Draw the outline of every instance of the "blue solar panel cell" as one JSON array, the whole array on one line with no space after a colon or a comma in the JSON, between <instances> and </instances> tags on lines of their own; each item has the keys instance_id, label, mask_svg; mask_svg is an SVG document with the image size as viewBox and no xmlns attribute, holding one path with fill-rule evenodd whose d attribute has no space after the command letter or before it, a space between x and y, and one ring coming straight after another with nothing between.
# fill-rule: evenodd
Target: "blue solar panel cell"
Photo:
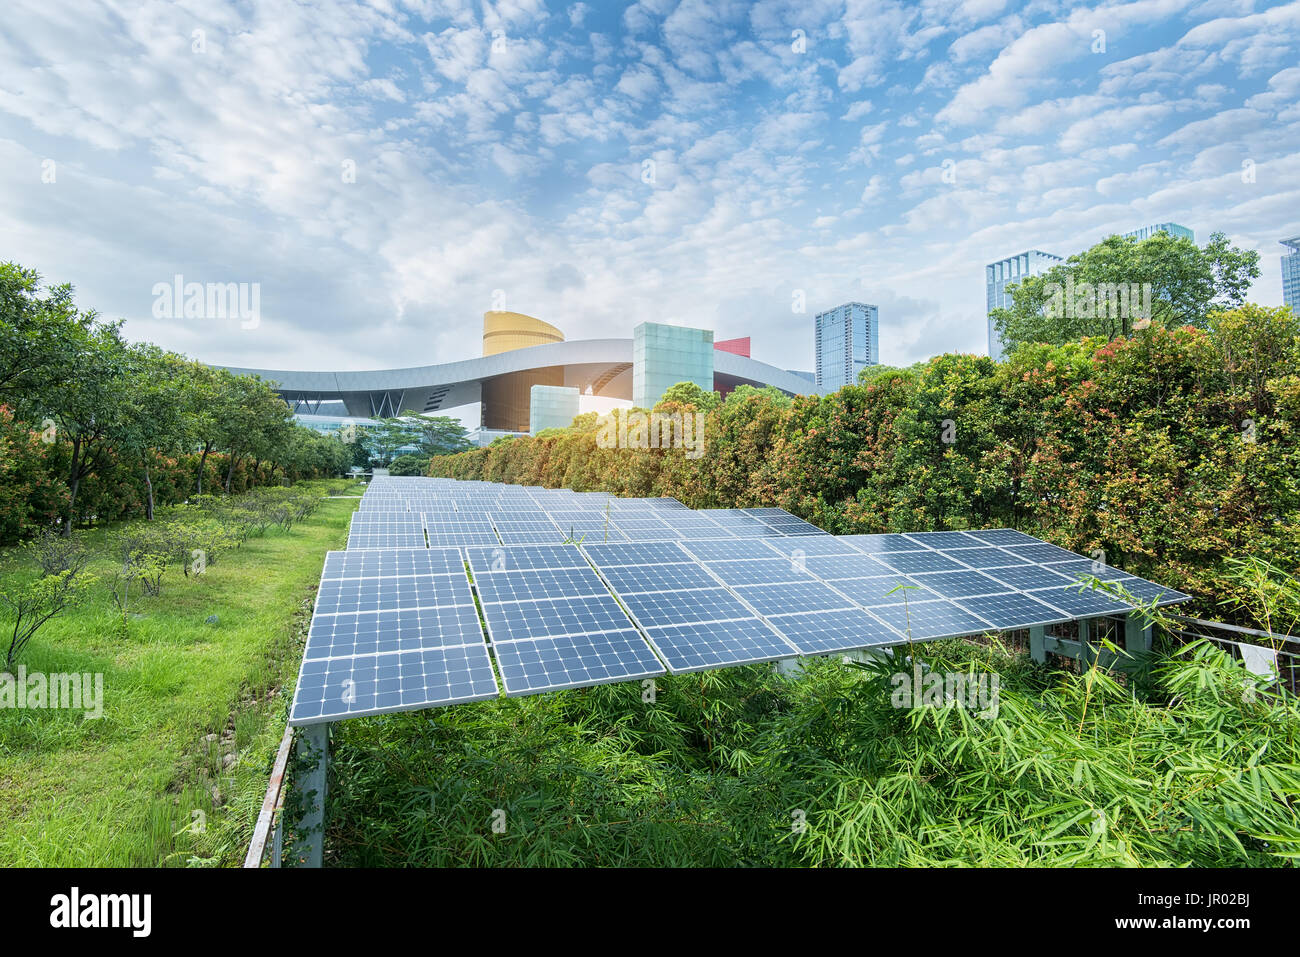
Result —
<instances>
[{"instance_id":1,"label":"blue solar panel cell","mask_svg":"<svg viewBox=\"0 0 1300 957\"><path fill-rule=\"evenodd\" d=\"M853 602L827 585L817 581L741 586L734 589L736 594L759 614L765 616L786 613L830 610L855 607Z\"/></svg>"},{"instance_id":2,"label":"blue solar panel cell","mask_svg":"<svg viewBox=\"0 0 1300 957\"><path fill-rule=\"evenodd\" d=\"M803 566L813 575L828 581L855 578L867 578L894 574L894 570L887 565L869 556L860 553L852 555L812 555L803 559Z\"/></svg>"},{"instance_id":3,"label":"blue solar panel cell","mask_svg":"<svg viewBox=\"0 0 1300 957\"><path fill-rule=\"evenodd\" d=\"M648 629L649 638L672 673L677 674L735 665L775 660L794 656L797 651L758 619L750 618L745 620L663 626Z\"/></svg>"},{"instance_id":4,"label":"blue solar panel cell","mask_svg":"<svg viewBox=\"0 0 1300 957\"><path fill-rule=\"evenodd\" d=\"M1014 629L1065 621L1070 617L1029 595L1013 592L1003 594L960 598L956 602L968 611L988 621L999 629Z\"/></svg>"},{"instance_id":5,"label":"blue solar panel cell","mask_svg":"<svg viewBox=\"0 0 1300 957\"><path fill-rule=\"evenodd\" d=\"M906 533L906 537L926 546L936 548L957 548L977 546L983 543L979 540L964 532L956 531L939 531L935 532L918 532Z\"/></svg>"},{"instance_id":6,"label":"blue solar panel cell","mask_svg":"<svg viewBox=\"0 0 1300 957\"><path fill-rule=\"evenodd\" d=\"M897 604L909 601L932 599L938 596L921 586L913 579L899 574L866 578L834 580L832 584L834 588L844 594L862 607L869 608L879 605Z\"/></svg>"},{"instance_id":7,"label":"blue solar panel cell","mask_svg":"<svg viewBox=\"0 0 1300 957\"><path fill-rule=\"evenodd\" d=\"M584 543L583 550L598 567L604 568L621 565L638 565L680 562L689 560L679 546L671 542L643 543L631 542L606 544L600 543Z\"/></svg>"},{"instance_id":8,"label":"blue solar panel cell","mask_svg":"<svg viewBox=\"0 0 1300 957\"><path fill-rule=\"evenodd\" d=\"M1073 618L1081 618L1114 614L1122 614L1132 610L1133 606L1112 597L1101 591L1094 591L1077 584L1071 584L1061 588L1040 589L1027 592L1030 596L1054 606Z\"/></svg>"},{"instance_id":9,"label":"blue solar panel cell","mask_svg":"<svg viewBox=\"0 0 1300 957\"><path fill-rule=\"evenodd\" d=\"M941 553L951 559L975 569L988 569L1004 567L1026 566L1030 563L1006 550L994 547L976 547L972 548L945 550Z\"/></svg>"},{"instance_id":10,"label":"blue solar panel cell","mask_svg":"<svg viewBox=\"0 0 1300 957\"><path fill-rule=\"evenodd\" d=\"M707 567L714 576L726 584L731 586L800 581L814 579L812 575L795 560L777 557L741 561L728 561L706 562Z\"/></svg>"},{"instance_id":11,"label":"blue solar panel cell","mask_svg":"<svg viewBox=\"0 0 1300 957\"><path fill-rule=\"evenodd\" d=\"M986 569L983 574L1013 588L1024 591L1034 589L1065 585L1070 581L1069 577L1054 572L1042 566L1032 565Z\"/></svg>"},{"instance_id":12,"label":"blue solar panel cell","mask_svg":"<svg viewBox=\"0 0 1300 957\"><path fill-rule=\"evenodd\" d=\"M553 598L594 596L607 594L606 587L593 570L588 568L531 569L486 573L475 578L481 602L514 602Z\"/></svg>"},{"instance_id":13,"label":"blue solar panel cell","mask_svg":"<svg viewBox=\"0 0 1300 957\"><path fill-rule=\"evenodd\" d=\"M514 641L534 638L622 631L629 627L627 616L614 598L607 594L578 598L559 598L520 603L483 603L483 613L493 642Z\"/></svg>"},{"instance_id":14,"label":"blue solar panel cell","mask_svg":"<svg viewBox=\"0 0 1300 957\"><path fill-rule=\"evenodd\" d=\"M1037 544L1038 540L1024 533L1010 529L993 529L966 532L970 536L990 545L1000 546L1026 544Z\"/></svg>"},{"instance_id":15,"label":"blue solar panel cell","mask_svg":"<svg viewBox=\"0 0 1300 957\"><path fill-rule=\"evenodd\" d=\"M1010 592L1012 588L976 571L958 571L954 572L939 572L917 573L912 576L912 580L943 597L948 598Z\"/></svg>"},{"instance_id":16,"label":"blue solar panel cell","mask_svg":"<svg viewBox=\"0 0 1300 957\"><path fill-rule=\"evenodd\" d=\"M781 538L764 541L730 539L723 541L693 541L683 542L681 547L697 560L707 563L721 561L738 561L759 558L772 558L777 556L770 547L771 543L781 543Z\"/></svg>"},{"instance_id":17,"label":"blue solar panel cell","mask_svg":"<svg viewBox=\"0 0 1300 957\"><path fill-rule=\"evenodd\" d=\"M913 601L909 600L908 604L884 606L872 608L871 612L896 630L915 641L980 633L995 630L993 626L953 603L945 600L923 601Z\"/></svg>"},{"instance_id":18,"label":"blue solar panel cell","mask_svg":"<svg viewBox=\"0 0 1300 957\"><path fill-rule=\"evenodd\" d=\"M481 574L531 569L554 568L590 568L589 564L577 546L561 544L534 544L526 545L487 547L469 547L464 550L471 569L476 578Z\"/></svg>"},{"instance_id":19,"label":"blue solar panel cell","mask_svg":"<svg viewBox=\"0 0 1300 957\"><path fill-rule=\"evenodd\" d=\"M577 635L495 643L493 647L507 695L513 696L655 677L665 673L665 669L638 633L629 627L622 630L593 635Z\"/></svg>"},{"instance_id":20,"label":"blue solar panel cell","mask_svg":"<svg viewBox=\"0 0 1300 957\"><path fill-rule=\"evenodd\" d=\"M620 595L629 612L642 627L747 618L753 615L740 601L723 587L691 590L685 593L652 593Z\"/></svg>"},{"instance_id":21,"label":"blue solar panel cell","mask_svg":"<svg viewBox=\"0 0 1300 957\"><path fill-rule=\"evenodd\" d=\"M348 612L314 617L310 627L304 655L304 660L412 650L433 647L482 642L482 633L475 607L471 604L436 608L383 610L375 612Z\"/></svg>"},{"instance_id":22,"label":"blue solar panel cell","mask_svg":"<svg viewBox=\"0 0 1300 957\"><path fill-rule=\"evenodd\" d=\"M298 726L360 716L498 698L499 692L486 645L479 644L393 653L305 661L301 670L290 715L290 724Z\"/></svg>"},{"instance_id":23,"label":"blue solar panel cell","mask_svg":"<svg viewBox=\"0 0 1300 957\"><path fill-rule=\"evenodd\" d=\"M859 609L786 615L769 619L771 625L804 655L824 654L900 643L904 639L901 635L874 617Z\"/></svg>"},{"instance_id":24,"label":"blue solar panel cell","mask_svg":"<svg viewBox=\"0 0 1300 957\"><path fill-rule=\"evenodd\" d=\"M888 552L911 551L925 551L926 547L900 534L859 534L855 535L839 536L839 540L848 543L857 550L867 554L876 554Z\"/></svg>"},{"instance_id":25,"label":"blue solar panel cell","mask_svg":"<svg viewBox=\"0 0 1300 957\"><path fill-rule=\"evenodd\" d=\"M935 551L925 551L923 552L889 552L876 555L875 559L893 570L907 573L915 572L951 570L960 570L963 566Z\"/></svg>"},{"instance_id":26,"label":"blue solar panel cell","mask_svg":"<svg viewBox=\"0 0 1300 957\"><path fill-rule=\"evenodd\" d=\"M473 600L468 581L463 575L415 575L402 577L363 579L334 579L321 581L314 610L319 615L353 612L468 604L472 605Z\"/></svg>"},{"instance_id":27,"label":"blue solar panel cell","mask_svg":"<svg viewBox=\"0 0 1300 957\"><path fill-rule=\"evenodd\" d=\"M603 570L604 577L618 594L629 594L660 591L683 591L692 589L717 587L718 583L704 568L693 562L682 562L673 564L649 565L612 566Z\"/></svg>"}]
</instances>

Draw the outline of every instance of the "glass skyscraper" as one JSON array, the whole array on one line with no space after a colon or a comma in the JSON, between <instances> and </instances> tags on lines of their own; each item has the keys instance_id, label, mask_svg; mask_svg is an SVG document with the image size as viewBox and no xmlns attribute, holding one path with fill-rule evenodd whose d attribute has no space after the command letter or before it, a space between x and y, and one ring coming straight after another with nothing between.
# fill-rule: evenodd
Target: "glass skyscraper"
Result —
<instances>
[{"instance_id":1,"label":"glass skyscraper","mask_svg":"<svg viewBox=\"0 0 1300 957\"><path fill-rule=\"evenodd\" d=\"M1175 223L1168 222L1148 225L1122 234L1124 238L1132 237L1140 242L1159 232L1164 232L1176 238L1185 238L1194 242L1194 234L1193 230Z\"/></svg>"},{"instance_id":2,"label":"glass skyscraper","mask_svg":"<svg viewBox=\"0 0 1300 957\"><path fill-rule=\"evenodd\" d=\"M1281 263L1283 294L1283 303L1300 316L1300 236L1279 241L1293 251L1281 257Z\"/></svg>"},{"instance_id":3,"label":"glass skyscraper","mask_svg":"<svg viewBox=\"0 0 1300 957\"><path fill-rule=\"evenodd\" d=\"M1006 286L1018 283L1025 276L1040 274L1055 265L1064 261L1062 257L1038 250L1030 250L986 266L986 316L996 308L1010 307L1014 298L1006 290ZM988 355L995 360L1002 360L1006 347L998 335L993 319L987 317Z\"/></svg>"},{"instance_id":4,"label":"glass skyscraper","mask_svg":"<svg viewBox=\"0 0 1300 957\"><path fill-rule=\"evenodd\" d=\"M848 384L856 384L859 372L868 366L878 364L878 309L875 305L850 302L815 316L815 382L819 392L833 392Z\"/></svg>"}]
</instances>

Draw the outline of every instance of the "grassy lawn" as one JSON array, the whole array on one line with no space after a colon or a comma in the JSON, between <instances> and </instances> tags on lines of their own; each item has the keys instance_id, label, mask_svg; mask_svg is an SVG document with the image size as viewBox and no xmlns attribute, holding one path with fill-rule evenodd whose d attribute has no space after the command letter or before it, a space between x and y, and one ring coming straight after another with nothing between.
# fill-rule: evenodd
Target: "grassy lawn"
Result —
<instances>
[{"instance_id":1,"label":"grassy lawn","mask_svg":"<svg viewBox=\"0 0 1300 957\"><path fill-rule=\"evenodd\" d=\"M20 661L29 672L103 673L103 718L87 720L81 711L0 709L0 864L7 866L86 866L233 865L241 861L265 787L270 762L283 731L302 638L325 551L343 547L356 498L333 498L287 533L274 529L226 552L204 575L187 578L176 568L165 573L160 596L134 598L125 638L108 588L101 581L83 604L50 621L31 642ZM82 532L96 557L92 570L102 576L114 567L106 546L113 529ZM14 549L0 550L0 581L35 571Z\"/></svg>"}]
</instances>

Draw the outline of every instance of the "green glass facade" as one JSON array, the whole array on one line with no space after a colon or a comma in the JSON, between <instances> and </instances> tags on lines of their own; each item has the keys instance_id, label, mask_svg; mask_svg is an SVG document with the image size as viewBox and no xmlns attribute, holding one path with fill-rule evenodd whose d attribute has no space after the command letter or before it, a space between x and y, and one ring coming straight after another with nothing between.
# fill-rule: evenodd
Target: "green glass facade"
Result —
<instances>
[{"instance_id":1,"label":"green glass facade","mask_svg":"<svg viewBox=\"0 0 1300 957\"><path fill-rule=\"evenodd\" d=\"M668 388L680 382L694 382L707 392L714 389L714 352L712 331L648 322L643 322L633 329L633 406L651 409Z\"/></svg>"},{"instance_id":2,"label":"green glass facade","mask_svg":"<svg viewBox=\"0 0 1300 957\"><path fill-rule=\"evenodd\" d=\"M579 392L577 388L545 385L533 385L530 392L529 432L534 435L546 428L566 428L571 425L579 410Z\"/></svg>"}]
</instances>

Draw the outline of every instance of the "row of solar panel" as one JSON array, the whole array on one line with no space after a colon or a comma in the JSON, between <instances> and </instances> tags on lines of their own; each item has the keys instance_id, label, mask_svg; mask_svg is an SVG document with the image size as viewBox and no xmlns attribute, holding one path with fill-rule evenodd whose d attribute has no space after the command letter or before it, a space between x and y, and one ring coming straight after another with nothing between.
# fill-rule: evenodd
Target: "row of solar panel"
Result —
<instances>
[{"instance_id":1,"label":"row of solar panel","mask_svg":"<svg viewBox=\"0 0 1300 957\"><path fill-rule=\"evenodd\" d=\"M957 578L982 575L975 569L926 573L950 576L941 583L966 592L977 583L982 594L949 597L897 569L862 578L824 577L862 570L863 547L890 557L935 550L903 536L815 539L818 555L806 555L794 541L778 541L502 546L465 549L507 695L663 675L662 660L673 673L888 644L1053 622L1130 610L1130 605L1070 583L1067 572L1075 571L1079 556L1041 566L1057 583L1023 591L990 574L962 588ZM490 697L497 693L459 549L329 553L293 710L294 723ZM1187 597L1110 568L1101 571L1130 591L1149 585L1164 603ZM1006 557L1046 544L1014 532L998 536ZM1022 575L1035 564L1019 561L998 567ZM951 553L989 549L987 537Z\"/></svg>"}]
</instances>

